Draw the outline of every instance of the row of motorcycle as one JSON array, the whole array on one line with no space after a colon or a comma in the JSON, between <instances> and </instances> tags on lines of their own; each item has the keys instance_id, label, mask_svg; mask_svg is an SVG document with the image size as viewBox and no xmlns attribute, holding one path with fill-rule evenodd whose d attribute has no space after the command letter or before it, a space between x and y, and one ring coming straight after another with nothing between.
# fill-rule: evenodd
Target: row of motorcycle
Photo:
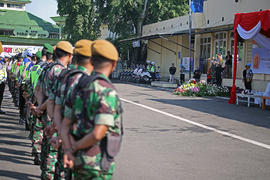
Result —
<instances>
[{"instance_id":1,"label":"row of motorcycle","mask_svg":"<svg viewBox=\"0 0 270 180\"><path fill-rule=\"evenodd\" d=\"M137 68L134 70L125 70L120 73L119 79L122 81L133 82L138 83L142 83L149 84L153 81L159 81L161 78L161 76L159 72L151 73L143 68Z\"/></svg>"}]
</instances>

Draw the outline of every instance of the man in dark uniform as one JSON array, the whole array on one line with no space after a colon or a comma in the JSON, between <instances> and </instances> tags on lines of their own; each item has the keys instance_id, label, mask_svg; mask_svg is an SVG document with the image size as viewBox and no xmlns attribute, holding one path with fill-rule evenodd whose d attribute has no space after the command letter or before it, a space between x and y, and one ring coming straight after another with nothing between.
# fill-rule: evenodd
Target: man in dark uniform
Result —
<instances>
[{"instance_id":1,"label":"man in dark uniform","mask_svg":"<svg viewBox=\"0 0 270 180\"><path fill-rule=\"evenodd\" d=\"M3 101L3 96L5 88L5 84L7 77L5 62L5 58L4 60L3 56L0 60L0 114L7 114L1 109L2 99ZM2 44L0 41L0 55L2 52Z\"/></svg>"}]
</instances>

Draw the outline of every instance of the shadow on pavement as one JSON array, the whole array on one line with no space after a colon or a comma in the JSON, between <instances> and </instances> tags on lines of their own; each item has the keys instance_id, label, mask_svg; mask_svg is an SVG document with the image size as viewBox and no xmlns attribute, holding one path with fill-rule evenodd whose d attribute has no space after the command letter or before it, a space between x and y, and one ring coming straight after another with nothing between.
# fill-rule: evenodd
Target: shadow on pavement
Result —
<instances>
[{"instance_id":1,"label":"shadow on pavement","mask_svg":"<svg viewBox=\"0 0 270 180\"><path fill-rule=\"evenodd\" d=\"M12 145L17 146L21 146L30 147L30 144L25 142L19 142L15 141L5 140L0 139L0 144ZM1 134L0 136L1 138Z\"/></svg>"},{"instance_id":2,"label":"shadow on pavement","mask_svg":"<svg viewBox=\"0 0 270 180\"><path fill-rule=\"evenodd\" d=\"M0 137L8 138L15 139L22 139L22 140L26 139L25 136L20 135L20 136L13 134L0 134Z\"/></svg>"},{"instance_id":3,"label":"shadow on pavement","mask_svg":"<svg viewBox=\"0 0 270 180\"><path fill-rule=\"evenodd\" d=\"M0 170L0 179L5 179L5 177L17 179L22 179L20 180L27 179L40 179L40 177L38 176L33 175L24 173L17 172L4 170Z\"/></svg>"},{"instance_id":4,"label":"shadow on pavement","mask_svg":"<svg viewBox=\"0 0 270 180\"><path fill-rule=\"evenodd\" d=\"M0 152L1 152L13 155L27 156L29 157L32 155L30 153L25 151L17 150L6 148L0 148Z\"/></svg>"},{"instance_id":5,"label":"shadow on pavement","mask_svg":"<svg viewBox=\"0 0 270 180\"><path fill-rule=\"evenodd\" d=\"M5 129L14 130L22 130L22 128L18 126L14 127L16 126L5 126L1 125L1 129Z\"/></svg>"},{"instance_id":6,"label":"shadow on pavement","mask_svg":"<svg viewBox=\"0 0 270 180\"><path fill-rule=\"evenodd\" d=\"M179 106L193 110L210 114L229 119L236 121L239 121L245 123L252 124L252 125L266 128L270 128L270 115L269 111L266 110L264 111L258 108L250 107L250 108L242 106L233 105L225 103L223 100L209 99L210 100L196 99L193 100L191 99L148 99L150 100L158 102L165 104L176 105L174 106Z\"/></svg>"},{"instance_id":7,"label":"shadow on pavement","mask_svg":"<svg viewBox=\"0 0 270 180\"><path fill-rule=\"evenodd\" d=\"M1 155L0 156L0 160L3 161L11 162L16 164L20 164L27 165L25 164L32 165L34 164L30 163L32 160L33 159L27 158L17 156Z\"/></svg>"}]
</instances>

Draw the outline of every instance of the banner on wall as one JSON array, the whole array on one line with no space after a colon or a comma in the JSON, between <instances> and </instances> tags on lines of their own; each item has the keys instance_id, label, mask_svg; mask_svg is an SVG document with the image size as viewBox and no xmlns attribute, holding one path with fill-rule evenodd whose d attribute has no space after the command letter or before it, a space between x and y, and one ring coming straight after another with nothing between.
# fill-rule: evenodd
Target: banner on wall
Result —
<instances>
[{"instance_id":1,"label":"banner on wall","mask_svg":"<svg viewBox=\"0 0 270 180\"><path fill-rule=\"evenodd\" d=\"M270 50L254 45L253 44L252 55L252 60L251 67L253 71L253 73L258 74L270 74Z\"/></svg>"},{"instance_id":2,"label":"banner on wall","mask_svg":"<svg viewBox=\"0 0 270 180\"><path fill-rule=\"evenodd\" d=\"M197 13L202 13L203 11L204 0L191 0L191 6L190 4L192 12Z\"/></svg>"},{"instance_id":3,"label":"banner on wall","mask_svg":"<svg viewBox=\"0 0 270 180\"><path fill-rule=\"evenodd\" d=\"M185 72L189 72L190 66L190 62L191 62L191 72L195 71L194 70L194 60L195 59L191 58L191 61L190 61L190 57L183 57L181 63L183 65L184 69Z\"/></svg>"},{"instance_id":4,"label":"banner on wall","mask_svg":"<svg viewBox=\"0 0 270 180\"><path fill-rule=\"evenodd\" d=\"M32 53L35 54L37 51L42 50L42 46L28 46L12 45L3 45L3 52L5 52L11 55L17 55L15 54L26 52L24 51L28 50Z\"/></svg>"}]
</instances>

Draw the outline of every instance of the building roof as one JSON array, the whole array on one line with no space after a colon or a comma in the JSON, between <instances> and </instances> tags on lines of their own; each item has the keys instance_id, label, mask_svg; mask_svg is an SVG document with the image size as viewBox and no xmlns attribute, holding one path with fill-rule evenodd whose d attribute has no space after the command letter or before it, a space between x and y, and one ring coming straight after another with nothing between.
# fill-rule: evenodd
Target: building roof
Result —
<instances>
[{"instance_id":1,"label":"building roof","mask_svg":"<svg viewBox=\"0 0 270 180\"><path fill-rule=\"evenodd\" d=\"M183 31L179 31L172 33L158 33L150 35L147 35L135 37L122 40L119 41L122 42L130 42L140 40L145 40L156 39L162 37L166 37L178 35L184 35L189 33L189 31L185 30ZM193 35L194 34L194 30L192 30Z\"/></svg>"},{"instance_id":2,"label":"building roof","mask_svg":"<svg viewBox=\"0 0 270 180\"><path fill-rule=\"evenodd\" d=\"M39 30L50 32L55 32L57 33L59 31L58 26L52 24L32 14L25 11L7 10L0 10L0 28L3 29L11 30L18 29Z\"/></svg>"},{"instance_id":3,"label":"building roof","mask_svg":"<svg viewBox=\"0 0 270 180\"><path fill-rule=\"evenodd\" d=\"M66 21L66 17L64 16L57 16L53 17L49 17L55 22L58 23L62 23Z\"/></svg>"},{"instance_id":4,"label":"building roof","mask_svg":"<svg viewBox=\"0 0 270 180\"><path fill-rule=\"evenodd\" d=\"M24 4L31 3L31 0L0 0L0 2L4 2L13 3L17 3Z\"/></svg>"},{"instance_id":5,"label":"building roof","mask_svg":"<svg viewBox=\"0 0 270 180\"><path fill-rule=\"evenodd\" d=\"M42 45L46 43L48 43L52 45L58 44L57 43L61 40L59 39L53 39L45 38L47 39L30 38L16 37L4 36L0 35L0 41L4 43L3 44L22 45Z\"/></svg>"}]
</instances>

